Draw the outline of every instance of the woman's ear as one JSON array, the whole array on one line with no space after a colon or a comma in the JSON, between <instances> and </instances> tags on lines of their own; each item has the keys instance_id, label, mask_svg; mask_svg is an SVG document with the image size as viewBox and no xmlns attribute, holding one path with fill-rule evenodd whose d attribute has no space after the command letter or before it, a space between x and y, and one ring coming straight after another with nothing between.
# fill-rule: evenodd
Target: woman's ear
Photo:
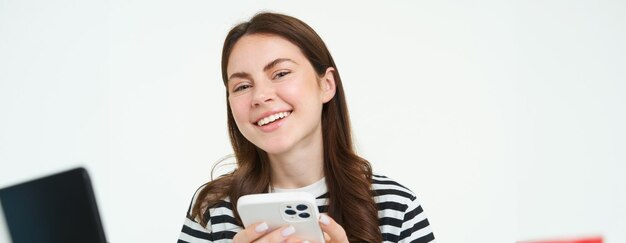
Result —
<instances>
[{"instance_id":1,"label":"woman's ear","mask_svg":"<svg viewBox=\"0 0 626 243\"><path fill-rule=\"evenodd\" d=\"M332 67L328 67L330 68L327 68L325 73L321 78L320 83L322 90L322 99L323 103L325 103L329 101L334 97L336 90L336 85L334 75L335 69Z\"/></svg>"}]
</instances>

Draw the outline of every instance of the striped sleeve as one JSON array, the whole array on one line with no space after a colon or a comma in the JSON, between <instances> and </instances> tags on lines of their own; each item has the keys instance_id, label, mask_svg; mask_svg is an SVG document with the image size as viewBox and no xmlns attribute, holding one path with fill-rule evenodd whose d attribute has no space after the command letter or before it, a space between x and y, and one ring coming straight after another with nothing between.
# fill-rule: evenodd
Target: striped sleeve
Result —
<instances>
[{"instance_id":1,"label":"striped sleeve","mask_svg":"<svg viewBox=\"0 0 626 243\"><path fill-rule=\"evenodd\" d=\"M213 242L211 235L212 232L210 218L205 228L199 223L199 219L191 217L191 210L197 198L197 193L206 185L204 185L199 188L195 192L189 207L177 242L180 243L206 243Z\"/></svg>"},{"instance_id":2,"label":"striped sleeve","mask_svg":"<svg viewBox=\"0 0 626 243\"><path fill-rule=\"evenodd\" d=\"M179 236L178 243L206 243L213 242L211 239L211 233L210 224L207 225L207 227L204 227L192 219L186 218L184 222L183 227Z\"/></svg>"},{"instance_id":3,"label":"striped sleeve","mask_svg":"<svg viewBox=\"0 0 626 243\"><path fill-rule=\"evenodd\" d=\"M406 187L387 177L383 176L375 175L372 185L375 195L375 200L379 209L379 223L384 242L421 243L435 242L434 235L424 212L414 193Z\"/></svg>"},{"instance_id":4,"label":"striped sleeve","mask_svg":"<svg viewBox=\"0 0 626 243\"><path fill-rule=\"evenodd\" d=\"M197 198L197 193L205 186L203 185L195 193L191 202L180 234L178 240L179 243L219 243L232 242L233 236L243 228L239 225L233 214L233 206L228 198L224 198L215 205L205 210L204 214L207 221L206 227L201 226L199 218L193 218L191 215L191 210Z\"/></svg>"},{"instance_id":5,"label":"striped sleeve","mask_svg":"<svg viewBox=\"0 0 626 243\"><path fill-rule=\"evenodd\" d=\"M425 243L430 242L434 242L434 235L431 229L427 218L419 202L414 198L408 205L407 209L404 214L400 237L401 240L398 242Z\"/></svg>"}]
</instances>

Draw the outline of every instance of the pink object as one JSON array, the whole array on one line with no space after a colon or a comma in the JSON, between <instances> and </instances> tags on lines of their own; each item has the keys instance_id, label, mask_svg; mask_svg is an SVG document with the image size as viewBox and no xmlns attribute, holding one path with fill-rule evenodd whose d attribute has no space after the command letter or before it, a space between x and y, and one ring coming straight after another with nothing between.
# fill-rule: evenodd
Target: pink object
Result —
<instances>
[{"instance_id":1,"label":"pink object","mask_svg":"<svg viewBox=\"0 0 626 243\"><path fill-rule=\"evenodd\" d=\"M596 236L594 237L577 238L563 239L548 240L536 241L528 241L516 242L519 243L603 243L603 238L600 236Z\"/></svg>"}]
</instances>

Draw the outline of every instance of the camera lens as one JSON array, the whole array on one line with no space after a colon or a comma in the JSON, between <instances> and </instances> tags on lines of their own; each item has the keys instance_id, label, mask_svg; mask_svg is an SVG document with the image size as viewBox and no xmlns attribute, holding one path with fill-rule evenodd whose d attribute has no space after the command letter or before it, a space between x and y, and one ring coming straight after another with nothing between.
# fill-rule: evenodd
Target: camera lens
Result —
<instances>
[{"instance_id":1,"label":"camera lens","mask_svg":"<svg viewBox=\"0 0 626 243\"><path fill-rule=\"evenodd\" d=\"M285 213L289 215L295 215L296 213L296 211L289 209L284 211L286 212Z\"/></svg>"},{"instance_id":2,"label":"camera lens","mask_svg":"<svg viewBox=\"0 0 626 243\"><path fill-rule=\"evenodd\" d=\"M307 206L303 204L300 204L296 206L297 210L302 211L307 209L308 208Z\"/></svg>"},{"instance_id":3,"label":"camera lens","mask_svg":"<svg viewBox=\"0 0 626 243\"><path fill-rule=\"evenodd\" d=\"M306 213L301 213L298 215L302 218L306 218L310 217L310 214Z\"/></svg>"}]
</instances>

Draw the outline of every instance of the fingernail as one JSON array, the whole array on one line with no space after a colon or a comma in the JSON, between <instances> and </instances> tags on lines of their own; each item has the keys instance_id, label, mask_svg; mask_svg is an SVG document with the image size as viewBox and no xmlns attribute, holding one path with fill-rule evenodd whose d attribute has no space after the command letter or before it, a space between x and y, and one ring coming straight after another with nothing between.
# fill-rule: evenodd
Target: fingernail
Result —
<instances>
[{"instance_id":1,"label":"fingernail","mask_svg":"<svg viewBox=\"0 0 626 243\"><path fill-rule=\"evenodd\" d=\"M286 237L293 234L294 232L295 234L295 228L292 226L290 226L286 228L281 231L281 235L284 237Z\"/></svg>"},{"instance_id":2,"label":"fingernail","mask_svg":"<svg viewBox=\"0 0 626 243\"><path fill-rule=\"evenodd\" d=\"M310 243L308 242L310 241L306 240L301 243Z\"/></svg>"},{"instance_id":3,"label":"fingernail","mask_svg":"<svg viewBox=\"0 0 626 243\"><path fill-rule=\"evenodd\" d=\"M330 219L325 214L321 214L320 218L320 222L325 225L329 225L330 223Z\"/></svg>"},{"instance_id":4,"label":"fingernail","mask_svg":"<svg viewBox=\"0 0 626 243\"><path fill-rule=\"evenodd\" d=\"M265 232L268 228L268 227L267 223L263 222L265 223L259 224L260 225L256 226L255 231L258 233Z\"/></svg>"}]
</instances>

